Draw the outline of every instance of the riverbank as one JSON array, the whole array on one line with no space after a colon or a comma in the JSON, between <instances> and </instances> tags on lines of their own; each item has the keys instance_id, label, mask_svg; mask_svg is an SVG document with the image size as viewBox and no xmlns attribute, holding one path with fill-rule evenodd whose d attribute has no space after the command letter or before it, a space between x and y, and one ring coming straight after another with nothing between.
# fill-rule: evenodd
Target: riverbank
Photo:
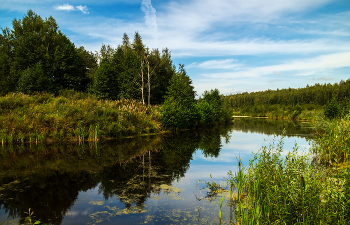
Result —
<instances>
[{"instance_id":1,"label":"riverbank","mask_svg":"<svg viewBox=\"0 0 350 225\"><path fill-rule=\"evenodd\" d=\"M257 112L253 110L249 110L244 108L239 111L234 111L233 113L234 117L251 117L260 118L281 119L293 120L306 121L315 121L316 118L319 117L324 114L324 110L321 106L313 109L301 109L303 110L291 108L285 110L282 108L281 110L275 111L269 111Z\"/></svg>"},{"instance_id":2,"label":"riverbank","mask_svg":"<svg viewBox=\"0 0 350 225\"><path fill-rule=\"evenodd\" d=\"M70 141L97 141L101 139L121 137L136 135L156 133L161 131L160 115L158 106L148 106L135 100L126 100L124 99L116 101L108 100L99 100L94 96L84 93L79 93L72 91L67 91L55 98L52 94L42 93L34 95L27 95L19 93L13 93L0 98L0 136L2 144L8 143L43 142Z\"/></svg>"},{"instance_id":3,"label":"riverbank","mask_svg":"<svg viewBox=\"0 0 350 225\"><path fill-rule=\"evenodd\" d=\"M192 102L190 108L176 107L176 103L171 103L175 108L175 115L169 114L168 105L146 105L139 101L130 99L112 100L102 100L88 93L76 92L72 90L63 90L56 96L46 93L39 93L32 95L28 95L20 93L12 93L0 98L0 138L1 144L28 143L79 142L87 141L94 142L108 139L125 138L158 134L169 132L175 128L182 129L190 129L211 126L230 122L231 115L224 108L220 100L204 100L199 103ZM215 97L220 98L218 93L208 92L208 96Z\"/></svg>"},{"instance_id":4,"label":"riverbank","mask_svg":"<svg viewBox=\"0 0 350 225\"><path fill-rule=\"evenodd\" d=\"M300 155L297 144L293 151L286 155L282 155L284 139L276 140L268 146L262 147L260 151L251 158L249 165L245 167L239 158L238 169L235 173L230 172L228 179L230 194L230 203L234 209L235 224L273 224L277 223L286 224L347 224L350 218L350 168L349 163L350 139L350 114L341 119L328 120L320 118L315 122L316 137L308 154Z\"/></svg>"}]
</instances>

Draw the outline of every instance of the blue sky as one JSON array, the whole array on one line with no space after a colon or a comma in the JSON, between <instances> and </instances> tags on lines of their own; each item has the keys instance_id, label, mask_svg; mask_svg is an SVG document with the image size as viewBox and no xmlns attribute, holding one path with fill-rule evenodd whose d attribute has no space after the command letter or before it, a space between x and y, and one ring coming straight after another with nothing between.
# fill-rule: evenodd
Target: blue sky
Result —
<instances>
[{"instance_id":1,"label":"blue sky","mask_svg":"<svg viewBox=\"0 0 350 225\"><path fill-rule=\"evenodd\" d=\"M222 94L257 91L281 88L296 88L317 83L332 83L350 79L350 0L291 0L287 1L275 0L185 0L174 1L158 0L67 0L63 1L43 0L0 0L0 28L11 27L13 18L22 19L29 8L44 18L52 15L56 20L62 32L66 34L76 46L82 46L91 51L98 51L103 43L117 47L121 42L124 31L132 41L135 31L139 32L145 44L150 48L162 49L166 47L170 49L174 64L184 64L199 96L206 90L218 88Z\"/></svg>"}]
</instances>

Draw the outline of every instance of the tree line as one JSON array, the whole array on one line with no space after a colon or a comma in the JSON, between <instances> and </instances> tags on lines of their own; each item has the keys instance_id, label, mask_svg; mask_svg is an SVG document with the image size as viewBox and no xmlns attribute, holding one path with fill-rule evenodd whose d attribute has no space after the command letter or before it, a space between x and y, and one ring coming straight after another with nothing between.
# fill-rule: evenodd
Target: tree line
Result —
<instances>
[{"instance_id":1,"label":"tree line","mask_svg":"<svg viewBox=\"0 0 350 225\"><path fill-rule=\"evenodd\" d=\"M157 49L151 50L143 44L141 37L137 31L131 44L128 36L124 34L122 43L115 49L108 45L102 44L101 50L95 53L87 51L83 46L77 47L62 33L53 17L43 19L29 9L27 13L21 20L14 19L12 23L14 29L4 28L0 36L0 96L13 92L21 92L27 94L32 94L38 92L52 93L58 95L59 91L65 89L74 89L75 91L92 93L101 99L109 99L113 100L124 99L134 99L151 104L159 104L163 102L171 78L176 72L176 68L173 64L171 57L170 50L166 48L161 52Z\"/></svg>"},{"instance_id":2,"label":"tree line","mask_svg":"<svg viewBox=\"0 0 350 225\"><path fill-rule=\"evenodd\" d=\"M293 88L261 91L248 93L248 92L225 96L224 99L225 103L231 108L236 111L241 111L241 113L259 115L266 115L270 112L275 111L279 116L286 112L290 115L291 118L296 118L301 112L301 110L312 110L326 107L330 105L337 110L339 107L343 110L342 114L346 114L349 110L350 90L350 79L344 81L343 80L338 83L330 84L321 84L317 83L312 86L307 85L306 87L294 89Z\"/></svg>"},{"instance_id":3,"label":"tree line","mask_svg":"<svg viewBox=\"0 0 350 225\"><path fill-rule=\"evenodd\" d=\"M139 33L135 32L132 43L129 39L128 35L124 33L121 44L114 48L109 45L102 44L100 51L93 53L86 50L82 47L76 47L59 29L54 17L43 19L30 9L23 19L13 19L13 29L5 28L0 35L0 96L4 96L10 93L19 92L30 95L43 92L62 97L62 93L73 90L78 92L91 94L99 99L110 100L132 99L150 105L160 105L162 106L153 110L161 113L161 125L166 128L186 128L209 125L226 122L231 119L231 110L225 108L222 97L217 89L205 92L203 96L198 102L195 98L196 94L190 78L187 74L183 64L176 68L172 61L170 50L166 48L161 51L154 49L150 50L143 42Z\"/></svg>"},{"instance_id":4,"label":"tree line","mask_svg":"<svg viewBox=\"0 0 350 225\"><path fill-rule=\"evenodd\" d=\"M326 105L331 102L334 97L338 102L350 97L350 78L346 81L343 80L338 83L330 84L321 84L317 83L312 86L307 85L306 87L302 88L293 89L293 88L284 89L270 90L255 92L248 93L248 92L225 96L225 101L229 103L232 108L240 107L245 106L252 106L261 104L268 105L275 105L275 104L296 106L298 104L314 104L320 106Z\"/></svg>"}]
</instances>

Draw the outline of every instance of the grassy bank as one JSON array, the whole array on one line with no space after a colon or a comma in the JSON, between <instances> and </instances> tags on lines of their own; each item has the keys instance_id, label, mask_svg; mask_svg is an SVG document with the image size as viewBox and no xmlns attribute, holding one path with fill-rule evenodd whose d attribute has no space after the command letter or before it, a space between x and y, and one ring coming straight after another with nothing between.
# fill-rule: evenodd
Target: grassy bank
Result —
<instances>
[{"instance_id":1,"label":"grassy bank","mask_svg":"<svg viewBox=\"0 0 350 225\"><path fill-rule=\"evenodd\" d=\"M348 164L348 155L350 147L349 131L350 120L348 115L345 119L331 120L320 119L316 121L317 135L309 154L300 156L297 145L287 156L282 156L283 142L283 137L278 143L263 147L257 154L253 155L249 165L244 167L239 159L239 169L234 173L230 172L228 179L231 193L230 203L234 210L235 219L233 224L348 224L350 217L350 168Z\"/></svg>"},{"instance_id":2,"label":"grassy bank","mask_svg":"<svg viewBox=\"0 0 350 225\"><path fill-rule=\"evenodd\" d=\"M64 91L57 98L50 94L43 93L29 96L21 93L13 93L0 98L0 140L2 144L18 142L71 141L97 141L102 138L111 138L152 133L160 131L161 127L160 120L160 114L157 106L148 106L134 100L120 100L116 101L108 100L99 100L95 97L88 94L71 91Z\"/></svg>"},{"instance_id":3,"label":"grassy bank","mask_svg":"<svg viewBox=\"0 0 350 225\"><path fill-rule=\"evenodd\" d=\"M311 104L305 104L307 105L295 106L291 106L271 105L263 106L265 105L260 105L252 107L245 107L234 109L234 115L239 116L267 117L277 119L282 119L305 120L314 120L318 117L324 114L324 107Z\"/></svg>"}]
</instances>

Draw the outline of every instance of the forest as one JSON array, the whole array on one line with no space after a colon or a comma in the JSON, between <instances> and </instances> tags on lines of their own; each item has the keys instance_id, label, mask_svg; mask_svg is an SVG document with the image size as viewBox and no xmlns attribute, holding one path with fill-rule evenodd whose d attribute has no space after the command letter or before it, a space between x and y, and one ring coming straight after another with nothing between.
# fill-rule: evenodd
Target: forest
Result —
<instances>
[{"instance_id":1,"label":"forest","mask_svg":"<svg viewBox=\"0 0 350 225\"><path fill-rule=\"evenodd\" d=\"M176 69L172 62L170 51L166 48L161 52L157 49L149 50L143 43L141 37L137 31L131 44L128 36L124 34L122 43L115 49L108 45L102 44L101 51L93 53L85 50L83 46L77 47L60 30L54 18L50 17L44 20L30 9L22 20L13 19L13 30L5 28L0 36L0 92L2 96L12 92L20 92L26 94L32 94L36 92L45 92L57 95L59 90L72 89L76 91L93 93L101 99L119 100L124 98L139 100L151 104L159 104L163 102L171 77L176 73Z\"/></svg>"},{"instance_id":2,"label":"forest","mask_svg":"<svg viewBox=\"0 0 350 225\"><path fill-rule=\"evenodd\" d=\"M1 143L74 140L79 141L96 141L102 137L107 138L163 132L167 130L181 128L191 128L229 122L231 118L231 110L225 106L222 97L217 89L206 91L200 101L195 100L196 94L191 80L182 64L176 68L171 59L171 51L165 47L161 52L157 49L150 50L143 42L140 34L136 31L132 42L125 32L121 43L115 48L109 45L102 44L100 51L94 53L88 51L82 46L76 47L67 36L62 33L53 17L44 19L29 9L23 19L13 19L13 29L3 28L0 37L0 117Z\"/></svg>"},{"instance_id":3,"label":"forest","mask_svg":"<svg viewBox=\"0 0 350 225\"><path fill-rule=\"evenodd\" d=\"M350 78L346 81L340 81L339 83L329 84L316 84L312 86L307 85L305 88L292 89L294 88L261 91L248 93L249 92L225 96L224 99L225 103L238 114L241 115L264 116L297 119L309 119L314 117L318 111L325 111L328 117L343 116L349 113L350 93Z\"/></svg>"}]
</instances>

